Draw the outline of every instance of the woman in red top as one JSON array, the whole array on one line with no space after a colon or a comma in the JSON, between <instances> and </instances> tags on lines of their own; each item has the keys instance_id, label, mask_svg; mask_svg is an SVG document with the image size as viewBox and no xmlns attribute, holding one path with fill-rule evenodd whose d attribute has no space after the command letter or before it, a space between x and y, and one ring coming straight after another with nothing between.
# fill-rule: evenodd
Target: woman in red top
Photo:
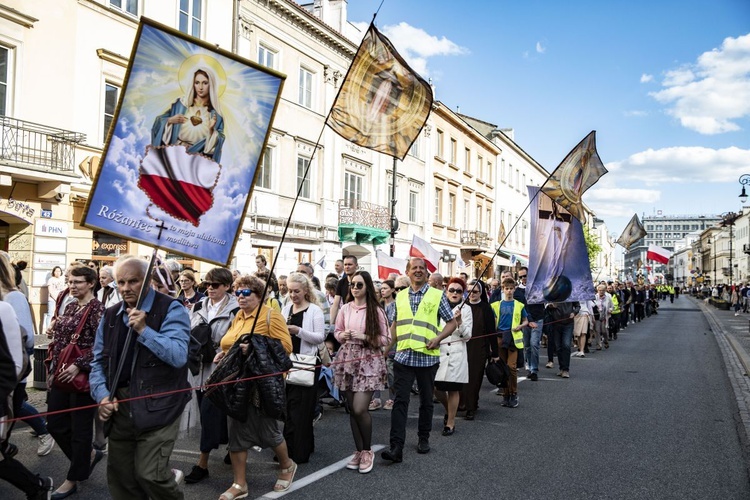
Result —
<instances>
[{"instance_id":1,"label":"woman in red top","mask_svg":"<svg viewBox=\"0 0 750 500\"><path fill-rule=\"evenodd\" d=\"M48 411L53 412L94 405L95 403L88 392L65 392L53 386L53 374L57 371L61 352L69 345L74 334L82 323L77 343L84 354L61 372L57 379L61 382L70 382L80 371L89 372L95 335L104 310L102 303L94 297L93 291L97 280L97 274L95 270L85 266L71 268L68 282L70 293L76 300L67 305L62 315L58 317L52 329L53 339L52 343L51 364L48 378L50 389L48 396ZM71 463L65 480L56 491L52 498L60 499L68 497L77 491L77 482L87 480L93 467L103 457L103 452L98 451L92 456L93 421L96 411L95 407L74 410L48 416L48 430Z\"/></svg>"}]
</instances>

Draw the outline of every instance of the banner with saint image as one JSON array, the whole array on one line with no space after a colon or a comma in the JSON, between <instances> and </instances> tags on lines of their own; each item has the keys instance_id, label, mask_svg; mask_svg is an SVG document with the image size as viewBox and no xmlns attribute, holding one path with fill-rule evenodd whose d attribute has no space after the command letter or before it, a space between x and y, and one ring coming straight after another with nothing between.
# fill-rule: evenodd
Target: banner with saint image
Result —
<instances>
[{"instance_id":1,"label":"banner with saint image","mask_svg":"<svg viewBox=\"0 0 750 500\"><path fill-rule=\"evenodd\" d=\"M265 148L271 123L279 102L285 76L147 19L141 19L118 109L111 126L99 170L85 210L82 226L164 249L188 257L223 265L229 264L250 199L257 167Z\"/></svg>"},{"instance_id":2,"label":"banner with saint image","mask_svg":"<svg viewBox=\"0 0 750 500\"><path fill-rule=\"evenodd\" d=\"M550 302L567 302L593 299L595 294L587 249L581 222L568 211L543 193L538 193L539 187L528 186L529 197L532 201L529 208L531 215L531 240L526 291L526 301L531 304Z\"/></svg>"}]
</instances>

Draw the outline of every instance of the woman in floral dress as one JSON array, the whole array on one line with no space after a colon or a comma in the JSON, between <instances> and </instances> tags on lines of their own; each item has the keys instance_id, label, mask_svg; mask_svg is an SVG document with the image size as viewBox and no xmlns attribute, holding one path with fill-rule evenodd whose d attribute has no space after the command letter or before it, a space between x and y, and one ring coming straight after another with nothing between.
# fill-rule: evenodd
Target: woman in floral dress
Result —
<instances>
[{"instance_id":1,"label":"woman in floral dress","mask_svg":"<svg viewBox=\"0 0 750 500\"><path fill-rule=\"evenodd\" d=\"M373 392L384 388L387 371L382 349L390 343L390 337L385 313L379 303L379 298L369 273L365 271L358 271L353 276L350 289L354 300L344 305L337 316L334 335L342 345L338 352L334 369L334 383L340 390L345 391L350 415L350 422L357 451L346 467L364 474L372 470L374 456L371 449L372 421L368 409Z\"/></svg>"}]
</instances>

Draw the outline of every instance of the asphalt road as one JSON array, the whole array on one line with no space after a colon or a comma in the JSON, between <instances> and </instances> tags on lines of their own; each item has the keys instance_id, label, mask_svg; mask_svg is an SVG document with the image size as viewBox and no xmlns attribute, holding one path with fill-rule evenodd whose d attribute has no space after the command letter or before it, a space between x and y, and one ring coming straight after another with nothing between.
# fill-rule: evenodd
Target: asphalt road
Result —
<instances>
[{"instance_id":1,"label":"asphalt road","mask_svg":"<svg viewBox=\"0 0 750 500\"><path fill-rule=\"evenodd\" d=\"M556 378L557 369L541 369L539 382L522 380L519 385L520 407L513 409L500 407L500 398L485 384L476 421L457 420L455 436L441 437L442 409L436 406L431 452L425 456L416 454L416 419L418 400L412 397L404 463L388 465L377 456L374 470L365 476L342 467L353 449L347 414L341 409L326 409L323 419L316 426L316 450L311 462L300 466L290 498L342 498L377 499L395 496L413 499L474 498L479 499L503 497L542 499L750 499L750 482L737 428L738 409L717 343L696 303L682 298L671 304L664 302L659 314L624 330L609 349L571 360L571 379ZM19 447L21 460L33 471L52 476L58 485L64 478L67 461L57 446L48 457L36 457L36 442L23 426L15 432L13 440ZM277 498L272 492L276 467L270 451L251 452L248 462L249 498ZM223 450L212 453L209 478L199 484L183 486L186 499L217 498L232 482L230 468L222 463ZM178 441L171 465L189 472L197 457L197 432ZM107 498L105 460L74 497L81 500ZM387 446L391 412L381 410L371 413L374 421L374 444ZM8 484L0 483L2 498L22 498Z\"/></svg>"}]
</instances>

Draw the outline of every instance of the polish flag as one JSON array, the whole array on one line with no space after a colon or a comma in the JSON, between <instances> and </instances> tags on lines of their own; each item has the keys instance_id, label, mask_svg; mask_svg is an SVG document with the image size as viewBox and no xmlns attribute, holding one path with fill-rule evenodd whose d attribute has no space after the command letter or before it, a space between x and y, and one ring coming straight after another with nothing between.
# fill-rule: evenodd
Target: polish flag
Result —
<instances>
[{"instance_id":1,"label":"polish flag","mask_svg":"<svg viewBox=\"0 0 750 500\"><path fill-rule=\"evenodd\" d=\"M655 261L664 264L668 264L669 260L673 253L661 247L653 245L649 245L647 253L647 259Z\"/></svg>"},{"instance_id":2,"label":"polish flag","mask_svg":"<svg viewBox=\"0 0 750 500\"><path fill-rule=\"evenodd\" d=\"M407 262L406 260L393 257L391 257L387 254L379 250L376 251L376 256L378 263L378 274L380 279L384 280L388 279L389 274L394 273L401 275L404 274Z\"/></svg>"},{"instance_id":3,"label":"polish flag","mask_svg":"<svg viewBox=\"0 0 750 500\"><path fill-rule=\"evenodd\" d=\"M431 273L436 272L440 258L440 253L426 241L414 235L409 254L412 257L419 257L424 259L428 270Z\"/></svg>"},{"instance_id":4,"label":"polish flag","mask_svg":"<svg viewBox=\"0 0 750 500\"><path fill-rule=\"evenodd\" d=\"M201 155L188 153L184 145L149 147L146 155L141 163L138 187L145 192L153 204L177 219L189 222L197 227L199 223L199 218L211 208L214 200L212 192L218 181L221 169L220 165L211 159Z\"/></svg>"}]
</instances>

